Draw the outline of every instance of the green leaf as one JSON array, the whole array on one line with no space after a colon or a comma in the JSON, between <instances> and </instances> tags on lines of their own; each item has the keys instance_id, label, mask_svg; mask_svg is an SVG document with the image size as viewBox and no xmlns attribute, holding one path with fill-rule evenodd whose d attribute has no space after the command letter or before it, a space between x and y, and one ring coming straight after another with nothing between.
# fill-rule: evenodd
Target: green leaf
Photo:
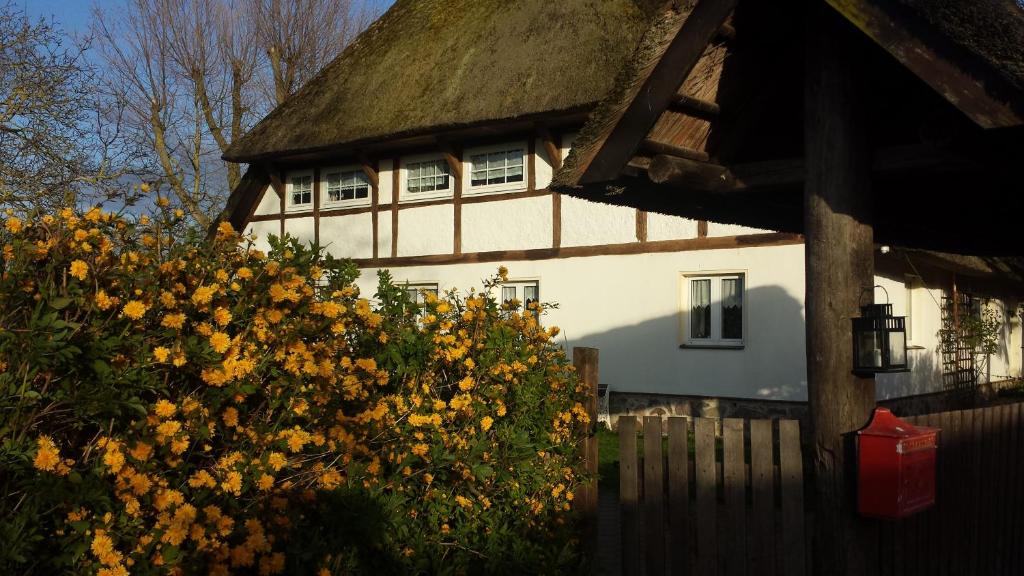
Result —
<instances>
[{"instance_id":1,"label":"green leaf","mask_svg":"<svg viewBox=\"0 0 1024 576\"><path fill-rule=\"evenodd\" d=\"M74 300L68 297L55 297L57 298L50 299L48 303L50 307L56 310L62 310L72 303Z\"/></svg>"}]
</instances>

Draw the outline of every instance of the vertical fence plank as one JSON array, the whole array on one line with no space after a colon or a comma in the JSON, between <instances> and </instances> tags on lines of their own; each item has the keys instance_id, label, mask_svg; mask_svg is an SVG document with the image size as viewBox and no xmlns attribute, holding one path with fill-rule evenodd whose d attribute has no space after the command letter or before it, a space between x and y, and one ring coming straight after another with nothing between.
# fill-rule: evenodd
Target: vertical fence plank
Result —
<instances>
[{"instance_id":1,"label":"vertical fence plank","mask_svg":"<svg viewBox=\"0 0 1024 576\"><path fill-rule=\"evenodd\" d=\"M597 535L598 524L597 518L598 491L597 486L598 458L598 446L595 432L597 423L597 397L599 377L599 349L575 346L572 351L573 363L581 382L586 388L585 408L590 420L585 426L585 431L580 448L580 452L587 472L594 480L578 491L578 496L582 522L583 549L592 560L596 557Z\"/></svg>"},{"instance_id":2,"label":"vertical fence plank","mask_svg":"<svg viewBox=\"0 0 1024 576\"><path fill-rule=\"evenodd\" d=\"M953 473L951 455L948 451L947 441L953 434L952 427L953 413L948 411L940 414L936 425L941 429L938 436L936 483L935 526L933 548L936 552L936 576L945 576L950 574L954 560L946 537L952 530L950 523L950 517L951 509L955 502L951 499L953 486L945 484Z\"/></svg>"},{"instance_id":3,"label":"vertical fence plank","mask_svg":"<svg viewBox=\"0 0 1024 576\"><path fill-rule=\"evenodd\" d=\"M683 575L690 574L689 559L690 540L689 533L690 518L689 513L689 460L688 437L688 419L681 417L668 418L668 472L670 539L669 572L674 575Z\"/></svg>"},{"instance_id":4,"label":"vertical fence plank","mask_svg":"<svg viewBox=\"0 0 1024 576\"><path fill-rule=\"evenodd\" d=\"M995 548L996 540L994 526L994 499L995 487L993 483L996 476L996 464L995 411L991 408L983 410L983 464L982 473L985 478L985 488L982 492L983 500L983 515L981 520L983 548L980 571L984 574L993 574L994 557L998 552Z\"/></svg>"},{"instance_id":5,"label":"vertical fence plank","mask_svg":"<svg viewBox=\"0 0 1024 576\"><path fill-rule=\"evenodd\" d=\"M774 576L775 561L774 548L774 537L776 512L774 502L774 474L772 420L750 420L750 450L752 513L751 541L749 543L750 573L766 576Z\"/></svg>"},{"instance_id":6,"label":"vertical fence plank","mask_svg":"<svg viewBox=\"0 0 1024 576\"><path fill-rule=\"evenodd\" d=\"M968 470L965 462L966 452L963 425L963 411L950 412L949 432L940 437L940 456L945 455L945 460L949 463L947 476L939 479L938 489L946 494L947 510L945 516L944 530L946 534L945 544L951 557L948 573L957 576L965 572L965 555L963 551L963 518L967 511L967 500L962 492L965 483L964 475Z\"/></svg>"},{"instance_id":7,"label":"vertical fence plank","mask_svg":"<svg viewBox=\"0 0 1024 576\"><path fill-rule=\"evenodd\" d=\"M637 424L635 416L620 416L618 420L620 471L621 543L622 575L630 576L639 574L639 534L637 450L636 445Z\"/></svg>"},{"instance_id":8,"label":"vertical fence plank","mask_svg":"<svg viewBox=\"0 0 1024 576\"><path fill-rule=\"evenodd\" d=\"M746 469L744 445L744 423L743 419L727 418L723 422L723 465L724 495L727 526L725 549L729 551L725 556L726 574L730 576L744 576L746 569Z\"/></svg>"},{"instance_id":9,"label":"vertical fence plank","mask_svg":"<svg viewBox=\"0 0 1024 576\"><path fill-rule=\"evenodd\" d=\"M938 544L940 537L941 512L937 508L939 494L936 492L936 503L928 511L928 516L925 521L927 526L927 543L926 552L928 559L928 573L933 576L937 575L943 570L944 564L943 551ZM927 426L941 428L942 413L929 414L926 421ZM937 460L935 472L937 476L940 472L941 460Z\"/></svg>"},{"instance_id":10,"label":"vertical fence plank","mask_svg":"<svg viewBox=\"0 0 1024 576\"><path fill-rule=\"evenodd\" d=\"M1012 508L1014 517L1013 539L1011 543L1012 557L1011 574L1017 574L1024 573L1024 496L1018 488L1024 483L1024 405L1017 403L1014 404L1012 421L1014 430L1013 451L1012 461L1015 469L1015 478L1013 482L1015 498Z\"/></svg>"},{"instance_id":11,"label":"vertical fence plank","mask_svg":"<svg viewBox=\"0 0 1024 576\"><path fill-rule=\"evenodd\" d=\"M806 572L806 565L803 490L803 467L800 442L799 423L793 420L779 420L779 431L782 513L782 536L779 540L781 547L779 553L783 560L782 572L788 576L803 576Z\"/></svg>"},{"instance_id":12,"label":"vertical fence plank","mask_svg":"<svg viewBox=\"0 0 1024 576\"><path fill-rule=\"evenodd\" d=\"M697 527L696 550L697 564L695 572L702 575L713 575L717 573L718 566L717 525L716 517L717 499L715 449L715 420L704 418L696 418L695 424L696 497Z\"/></svg>"},{"instance_id":13,"label":"vertical fence plank","mask_svg":"<svg viewBox=\"0 0 1024 576\"><path fill-rule=\"evenodd\" d=\"M1008 520L1007 503L1010 497L1009 490L1009 468L1008 464L1009 454L1009 413L1008 406L1004 404L993 407L994 412L994 433L996 441L994 459L996 463L996 476L992 479L996 482L993 507L995 539L994 545L995 549L992 570L992 574L1004 574L1007 565L1006 560L1008 551L1006 534L1010 527Z\"/></svg>"},{"instance_id":14,"label":"vertical fence plank","mask_svg":"<svg viewBox=\"0 0 1024 576\"><path fill-rule=\"evenodd\" d=\"M644 416L644 489L643 506L644 516L643 520L644 532L646 575L651 576L662 576L665 572L665 552L664 541L665 537L664 508L662 430L662 421L660 416Z\"/></svg>"},{"instance_id":15,"label":"vertical fence plank","mask_svg":"<svg viewBox=\"0 0 1024 576\"><path fill-rule=\"evenodd\" d=\"M972 500L972 508L970 516L971 525L969 529L971 553L969 555L969 565L966 573L975 576L984 576L980 569L981 556L983 552L982 547L983 543L979 533L981 529L982 517L982 510L981 485L978 481L983 472L982 466L983 420L983 411L979 409L971 409L971 416L972 426L970 432L971 458L973 472L969 477L968 489Z\"/></svg>"}]
</instances>

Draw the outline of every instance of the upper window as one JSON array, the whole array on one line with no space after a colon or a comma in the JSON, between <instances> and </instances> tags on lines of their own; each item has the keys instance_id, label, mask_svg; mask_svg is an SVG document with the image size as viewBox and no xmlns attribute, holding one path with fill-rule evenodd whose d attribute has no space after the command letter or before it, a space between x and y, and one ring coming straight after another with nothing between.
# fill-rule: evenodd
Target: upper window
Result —
<instances>
[{"instance_id":1,"label":"upper window","mask_svg":"<svg viewBox=\"0 0 1024 576\"><path fill-rule=\"evenodd\" d=\"M518 144L511 145L504 145L468 150L465 157L469 160L465 168L469 175L469 185L466 189L467 194L523 189L525 185L525 146Z\"/></svg>"},{"instance_id":2,"label":"upper window","mask_svg":"<svg viewBox=\"0 0 1024 576\"><path fill-rule=\"evenodd\" d=\"M744 295L744 273L684 277L684 342L689 345L742 346L745 334Z\"/></svg>"},{"instance_id":3,"label":"upper window","mask_svg":"<svg viewBox=\"0 0 1024 576\"><path fill-rule=\"evenodd\" d=\"M405 200L413 200L427 198L437 198L451 195L452 189L452 179L450 175L450 169L446 161L442 158L431 158L422 160L414 159L407 162L404 168L405 174Z\"/></svg>"},{"instance_id":4,"label":"upper window","mask_svg":"<svg viewBox=\"0 0 1024 576\"><path fill-rule=\"evenodd\" d=\"M358 169L328 169L324 171L323 187L326 191L326 203L333 205L368 205L370 201L370 185L365 173Z\"/></svg>"},{"instance_id":5,"label":"upper window","mask_svg":"<svg viewBox=\"0 0 1024 576\"><path fill-rule=\"evenodd\" d=\"M311 173L293 175L289 179L289 192L288 196L289 202L289 208L296 209L300 209L312 207L313 199L313 177Z\"/></svg>"}]
</instances>

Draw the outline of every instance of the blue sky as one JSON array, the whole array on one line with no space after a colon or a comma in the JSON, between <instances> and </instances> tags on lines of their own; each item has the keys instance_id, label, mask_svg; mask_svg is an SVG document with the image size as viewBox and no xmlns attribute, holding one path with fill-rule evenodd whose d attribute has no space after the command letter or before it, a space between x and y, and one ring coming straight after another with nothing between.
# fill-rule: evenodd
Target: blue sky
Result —
<instances>
[{"instance_id":1,"label":"blue sky","mask_svg":"<svg viewBox=\"0 0 1024 576\"><path fill-rule=\"evenodd\" d=\"M97 5L103 8L114 8L123 4L125 0L15 0L16 4L22 7L29 16L34 17L54 18L66 32L73 35L77 33L84 33L88 31L93 6ZM394 0L368 0L381 7L382 11L392 4Z\"/></svg>"}]
</instances>

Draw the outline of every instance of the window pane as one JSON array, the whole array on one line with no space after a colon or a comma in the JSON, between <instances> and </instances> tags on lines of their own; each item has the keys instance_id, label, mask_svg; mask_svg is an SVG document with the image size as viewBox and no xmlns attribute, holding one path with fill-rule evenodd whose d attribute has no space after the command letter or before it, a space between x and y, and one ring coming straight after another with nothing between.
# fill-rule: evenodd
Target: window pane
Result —
<instances>
[{"instance_id":1,"label":"window pane","mask_svg":"<svg viewBox=\"0 0 1024 576\"><path fill-rule=\"evenodd\" d=\"M690 334L692 338L706 339L711 337L711 279L691 280L691 311Z\"/></svg>"},{"instance_id":2,"label":"window pane","mask_svg":"<svg viewBox=\"0 0 1024 576\"><path fill-rule=\"evenodd\" d=\"M728 278L722 280L722 339L742 339L743 335L742 326L742 278Z\"/></svg>"},{"instance_id":3,"label":"window pane","mask_svg":"<svg viewBox=\"0 0 1024 576\"><path fill-rule=\"evenodd\" d=\"M538 298L538 286L534 285L524 286L524 305L528 305L532 303L537 302Z\"/></svg>"},{"instance_id":4,"label":"window pane","mask_svg":"<svg viewBox=\"0 0 1024 576\"><path fill-rule=\"evenodd\" d=\"M516 299L516 286L502 286L502 299L503 303L507 303L515 299Z\"/></svg>"}]
</instances>

